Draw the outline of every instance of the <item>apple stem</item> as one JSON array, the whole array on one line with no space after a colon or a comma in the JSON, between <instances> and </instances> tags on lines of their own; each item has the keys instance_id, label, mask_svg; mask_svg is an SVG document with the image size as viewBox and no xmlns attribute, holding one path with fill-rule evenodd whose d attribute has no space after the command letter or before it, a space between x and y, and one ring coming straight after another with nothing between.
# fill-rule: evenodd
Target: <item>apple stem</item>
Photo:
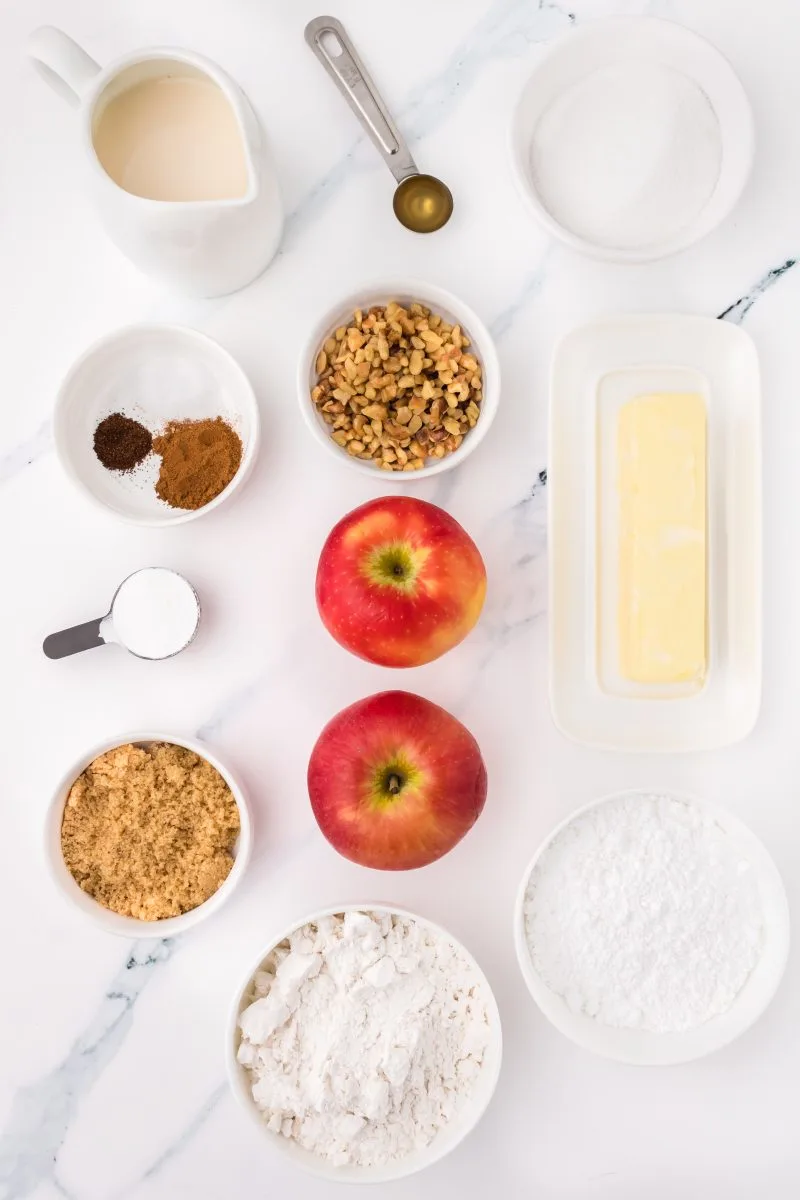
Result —
<instances>
[{"instance_id":1,"label":"apple stem","mask_svg":"<svg viewBox=\"0 0 800 1200\"><path fill-rule=\"evenodd\" d=\"M393 795L396 795L401 789L401 780L396 774L392 774L389 778L387 784L389 792Z\"/></svg>"}]
</instances>

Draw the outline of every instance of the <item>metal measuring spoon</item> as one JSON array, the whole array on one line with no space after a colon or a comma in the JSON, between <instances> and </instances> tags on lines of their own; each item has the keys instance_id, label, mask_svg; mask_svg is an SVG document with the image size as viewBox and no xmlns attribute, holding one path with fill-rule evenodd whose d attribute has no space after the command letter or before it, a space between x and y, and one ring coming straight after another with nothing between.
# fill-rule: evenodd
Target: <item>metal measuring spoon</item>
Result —
<instances>
[{"instance_id":1,"label":"metal measuring spoon","mask_svg":"<svg viewBox=\"0 0 800 1200\"><path fill-rule=\"evenodd\" d=\"M43 651L49 659L58 659L109 643L118 643L137 657L153 661L171 657L187 647L195 637L200 621L200 603L195 589L181 574L165 568L151 567L133 573L122 582L114 595L109 613L104 616L50 635L43 642Z\"/></svg>"},{"instance_id":2,"label":"metal measuring spoon","mask_svg":"<svg viewBox=\"0 0 800 1200\"><path fill-rule=\"evenodd\" d=\"M448 187L440 180L430 175L420 173L407 146L341 23L333 17L325 16L312 20L305 29L305 40L325 67L391 170L398 184L394 195L393 206L396 217L409 230L420 233L434 232L446 224L453 212L453 197Z\"/></svg>"}]
</instances>

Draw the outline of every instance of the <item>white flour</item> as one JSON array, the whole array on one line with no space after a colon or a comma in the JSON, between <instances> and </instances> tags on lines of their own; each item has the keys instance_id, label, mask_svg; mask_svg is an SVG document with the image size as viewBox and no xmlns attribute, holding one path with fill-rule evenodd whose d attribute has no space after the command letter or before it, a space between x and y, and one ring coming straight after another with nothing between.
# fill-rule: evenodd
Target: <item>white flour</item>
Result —
<instances>
[{"instance_id":1,"label":"white flour","mask_svg":"<svg viewBox=\"0 0 800 1200\"><path fill-rule=\"evenodd\" d=\"M609 1026L667 1032L688 1030L729 1009L761 956L764 942L763 912L755 872L730 835L699 808L667 795L617 797L572 820L545 851L531 876L525 903L526 934L535 969L552 990L563 997L573 1011L584 1013Z\"/></svg>"},{"instance_id":2,"label":"white flour","mask_svg":"<svg viewBox=\"0 0 800 1200\"><path fill-rule=\"evenodd\" d=\"M712 195L720 174L722 143L718 119L704 92L688 77L654 63L640 64L626 61L591 73L560 95L543 115L534 131L530 166L542 204L559 223L593 244L624 249L646 248L666 240L694 222Z\"/></svg>"},{"instance_id":3,"label":"white flour","mask_svg":"<svg viewBox=\"0 0 800 1200\"><path fill-rule=\"evenodd\" d=\"M412 921L387 915L352 912L300 928L272 954L253 982L256 999L240 1016L241 1041L237 1057L250 1073L253 1098L270 1128L336 1164L381 1165L427 1146L467 1099L481 1067L490 1035L482 980L457 948Z\"/></svg>"}]
</instances>

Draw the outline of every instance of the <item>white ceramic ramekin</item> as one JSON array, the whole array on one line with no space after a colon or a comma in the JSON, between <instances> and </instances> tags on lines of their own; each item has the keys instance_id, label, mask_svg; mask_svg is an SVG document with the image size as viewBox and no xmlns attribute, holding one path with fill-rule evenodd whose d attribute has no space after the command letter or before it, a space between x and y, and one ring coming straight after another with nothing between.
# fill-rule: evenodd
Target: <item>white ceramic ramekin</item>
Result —
<instances>
[{"instance_id":1,"label":"white ceramic ramekin","mask_svg":"<svg viewBox=\"0 0 800 1200\"><path fill-rule=\"evenodd\" d=\"M369 477L391 483L412 483L452 469L462 463L483 441L496 415L500 394L500 366L493 340L488 330L477 314L457 297L443 288L418 280L397 279L367 284L345 297L316 321L301 355L298 370L298 399L305 424L317 442L332 456ZM457 450L441 459L428 459L423 469L411 472L389 471L350 455L331 439L331 429L316 410L309 394L316 383L315 360L324 342L339 326L349 323L357 308L365 311L375 305L384 305L394 300L406 306L417 301L453 323L458 323L471 341L470 350L480 362L483 373L483 396L479 420Z\"/></svg>"},{"instance_id":2,"label":"white ceramic ramekin","mask_svg":"<svg viewBox=\"0 0 800 1200\"><path fill-rule=\"evenodd\" d=\"M364 1184L378 1184L412 1175L441 1160L455 1149L475 1127L490 1103L498 1081L502 1057L502 1036L499 1009L488 981L469 951L448 932L427 919L393 905L350 903L326 908L294 922L269 941L258 955L235 994L226 1029L225 1052L229 1083L239 1103L269 1145L308 1172L331 1181ZM472 1093L454 1120L442 1129L427 1147L385 1167L334 1166L291 1140L269 1131L252 1098L248 1074L238 1062L236 1056L240 1040L238 1025L239 1016L249 1002L247 998L254 976L277 945L303 926L332 915L345 914L352 911L393 915L416 922L436 936L456 946L474 970L482 985L489 1017L491 1032L486 1058Z\"/></svg>"},{"instance_id":3,"label":"white ceramic ramekin","mask_svg":"<svg viewBox=\"0 0 800 1200\"><path fill-rule=\"evenodd\" d=\"M550 235L587 256L608 261L634 263L657 260L687 248L712 231L733 209L749 178L754 155L754 122L748 98L732 67L716 47L691 30L674 22L643 16L612 16L589 21L555 39L537 63L518 101L511 126L510 145L512 162L519 189L536 219ZM620 247L588 241L558 221L540 199L531 165L531 147L537 123L559 95L594 72L627 59L638 67L649 62L671 69L693 80L707 97L718 118L723 156L716 188L694 221L661 242L639 247Z\"/></svg>"},{"instance_id":4,"label":"white ceramic ramekin","mask_svg":"<svg viewBox=\"0 0 800 1200\"><path fill-rule=\"evenodd\" d=\"M764 1012L779 986L788 957L790 929L788 902L781 876L766 849L744 823L721 807L693 797L655 788L608 795L583 806L558 825L542 843L524 873L514 911L514 938L519 964L528 989L542 1012L560 1032L582 1047L609 1058L636 1065L672 1065L697 1059L725 1046L746 1031ZM566 827L589 811L613 800L648 795L668 795L708 813L736 842L756 870L764 914L765 944L762 956L728 1011L684 1032L665 1033L607 1026L582 1013L573 1011L562 997L550 989L535 969L526 937L524 909L527 887L534 868L546 850Z\"/></svg>"},{"instance_id":5,"label":"white ceramic ramekin","mask_svg":"<svg viewBox=\"0 0 800 1200\"><path fill-rule=\"evenodd\" d=\"M109 739L92 748L79 758L63 776L54 793L46 816L44 845L46 862L53 882L66 900L107 932L130 938L171 936L184 932L210 917L226 903L241 881L248 863L252 847L252 828L250 812L243 790L229 769L202 743L193 739L157 732L140 733ZM125 744L148 745L156 742L173 744L188 749L207 761L217 770L230 788L239 812L240 832L234 851L234 864L229 874L218 890L204 903L182 915L155 921L144 921L121 915L106 908L83 891L73 878L64 861L61 846L61 830L64 807L72 785L91 762L106 751Z\"/></svg>"},{"instance_id":6,"label":"white ceramic ramekin","mask_svg":"<svg viewBox=\"0 0 800 1200\"><path fill-rule=\"evenodd\" d=\"M56 398L53 422L56 454L67 476L87 498L125 522L152 527L172 526L192 521L216 509L239 490L254 464L260 439L259 410L251 384L238 362L216 341L193 328L167 324L137 324L118 329L89 346L68 371ZM145 405L149 421L222 417L234 427L242 442L242 457L238 470L225 489L204 506L192 510L172 509L158 499L154 486L160 460L154 455L132 474L123 474L103 468L92 447L97 422L118 409L134 419Z\"/></svg>"}]
</instances>

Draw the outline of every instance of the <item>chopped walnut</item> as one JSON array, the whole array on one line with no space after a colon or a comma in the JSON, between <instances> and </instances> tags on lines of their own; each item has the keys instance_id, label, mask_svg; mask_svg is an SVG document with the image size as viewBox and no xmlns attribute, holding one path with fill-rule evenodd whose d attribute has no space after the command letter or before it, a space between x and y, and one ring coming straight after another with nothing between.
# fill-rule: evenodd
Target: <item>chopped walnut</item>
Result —
<instances>
[{"instance_id":1,"label":"chopped walnut","mask_svg":"<svg viewBox=\"0 0 800 1200\"><path fill-rule=\"evenodd\" d=\"M350 325L338 328L320 348L315 361L316 383L311 392L312 401L330 429L333 440L351 456L370 461L384 470L409 472L421 469L428 458L440 459L456 450L479 419L483 392L482 368L464 331L417 302L406 308L394 301L384 306L354 312Z\"/></svg>"}]
</instances>

